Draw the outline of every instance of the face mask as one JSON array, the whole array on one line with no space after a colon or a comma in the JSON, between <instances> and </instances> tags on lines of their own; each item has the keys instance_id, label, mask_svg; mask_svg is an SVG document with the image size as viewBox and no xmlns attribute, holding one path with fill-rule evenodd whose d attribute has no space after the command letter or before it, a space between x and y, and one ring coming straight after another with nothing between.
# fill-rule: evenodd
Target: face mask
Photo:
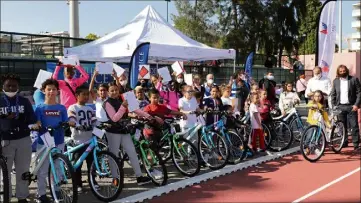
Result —
<instances>
[{"instance_id":1,"label":"face mask","mask_svg":"<svg viewBox=\"0 0 361 203\"><path fill-rule=\"evenodd\" d=\"M208 85L209 84L213 84L214 80L212 79L208 79L210 80L207 80Z\"/></svg>"},{"instance_id":2,"label":"face mask","mask_svg":"<svg viewBox=\"0 0 361 203\"><path fill-rule=\"evenodd\" d=\"M313 76L317 79L320 79L321 78L321 74L320 74Z\"/></svg>"},{"instance_id":3,"label":"face mask","mask_svg":"<svg viewBox=\"0 0 361 203\"><path fill-rule=\"evenodd\" d=\"M183 83L183 79L181 78L177 78L177 82L179 83Z\"/></svg>"},{"instance_id":4,"label":"face mask","mask_svg":"<svg viewBox=\"0 0 361 203\"><path fill-rule=\"evenodd\" d=\"M274 76L270 75L272 76L268 76L266 77L270 80L274 80Z\"/></svg>"},{"instance_id":5,"label":"face mask","mask_svg":"<svg viewBox=\"0 0 361 203\"><path fill-rule=\"evenodd\" d=\"M127 80L124 80L119 83L123 86L127 85Z\"/></svg>"},{"instance_id":6,"label":"face mask","mask_svg":"<svg viewBox=\"0 0 361 203\"><path fill-rule=\"evenodd\" d=\"M6 96L10 97L10 98L15 96L18 92L19 91L13 92L7 92L3 91Z\"/></svg>"}]
</instances>

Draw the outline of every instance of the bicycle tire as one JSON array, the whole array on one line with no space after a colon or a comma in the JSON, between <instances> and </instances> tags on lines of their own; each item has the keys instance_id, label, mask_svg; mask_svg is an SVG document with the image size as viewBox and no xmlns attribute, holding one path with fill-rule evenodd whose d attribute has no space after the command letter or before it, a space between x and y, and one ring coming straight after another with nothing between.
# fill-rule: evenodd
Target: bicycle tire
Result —
<instances>
[{"instance_id":1,"label":"bicycle tire","mask_svg":"<svg viewBox=\"0 0 361 203\"><path fill-rule=\"evenodd\" d=\"M99 194L98 193L93 181L92 170L90 169L88 169L88 173L87 174L89 182L89 187L90 185L91 190L95 197L101 201L105 202L109 202L113 201L117 199L121 193L124 187L124 173L123 169L122 164L116 156L112 153L108 151L99 151L96 156L99 157L100 157L105 154L106 155L112 159L116 165L116 166L119 171L119 181L116 187L116 192L110 197L104 197ZM93 169L94 159L91 165ZM88 154L92 156L94 154Z\"/></svg>"},{"instance_id":2,"label":"bicycle tire","mask_svg":"<svg viewBox=\"0 0 361 203\"><path fill-rule=\"evenodd\" d=\"M150 150L152 150L162 169L163 180L162 182L158 182L155 177L151 174L151 172L147 167L147 162L143 159L147 159L147 157L142 157L142 162L148 176L149 177L152 179L153 184L157 185L158 186L163 186L167 184L168 176L167 169L165 165L165 161L163 160L161 156L158 152L153 150L150 148L149 148L145 151Z\"/></svg>"},{"instance_id":3,"label":"bicycle tire","mask_svg":"<svg viewBox=\"0 0 361 203\"><path fill-rule=\"evenodd\" d=\"M218 134L219 133L214 132L210 132L208 133L213 133L213 136L217 136L217 138L215 140L214 137L210 138L214 140L217 142L215 147L218 151L219 154L220 146L219 147L221 141L222 142L226 149L226 156L222 156L222 157L224 160L224 162L218 166L214 166L209 163L207 158L207 160L206 161L206 157L202 152L202 140L204 136L209 136L202 134L202 135L198 143L199 145L198 147L199 153L202 159L207 165L211 170L217 170L223 168L224 168L228 161L229 157L229 150L226 142L223 137ZM209 148L208 144L206 147L209 149Z\"/></svg>"},{"instance_id":4,"label":"bicycle tire","mask_svg":"<svg viewBox=\"0 0 361 203\"><path fill-rule=\"evenodd\" d=\"M322 156L325 150L326 142L326 138L322 130L321 131L321 136L323 137L323 141L321 150L318 156L314 159L310 159L305 153L304 148L306 136L307 135L306 132L308 132L310 129L315 128L316 131L318 131L318 126L316 125L312 125L305 129L305 130L303 134L302 134L300 146L301 152L303 156L307 161L311 162L315 162L319 160Z\"/></svg>"},{"instance_id":5,"label":"bicycle tire","mask_svg":"<svg viewBox=\"0 0 361 203\"><path fill-rule=\"evenodd\" d=\"M302 120L301 118L295 117L294 117L289 124L291 124L288 126L292 126L290 128L293 134L293 137L294 141L300 142L302 134L305 128L305 124ZM293 126L293 125L295 122L297 127L298 126L297 119L300 119L302 123L303 127L302 131L298 133L300 134L298 136L297 133L294 133ZM300 130L298 129L297 129L295 130Z\"/></svg>"},{"instance_id":6,"label":"bicycle tire","mask_svg":"<svg viewBox=\"0 0 361 203\"><path fill-rule=\"evenodd\" d=\"M171 159L172 159L172 143L169 138L166 138L166 140L161 141L159 145L159 151L158 151L164 161L167 162Z\"/></svg>"},{"instance_id":7,"label":"bicycle tire","mask_svg":"<svg viewBox=\"0 0 361 203\"><path fill-rule=\"evenodd\" d=\"M55 153L52 155L54 164L56 160L57 159L61 159L66 166L66 167L68 170L66 175L67 177L67 179L71 179L72 183L72 190L73 194L72 198L72 202L76 203L78 198L78 194L77 187L75 180L75 173L73 167L73 166L69 160L68 157L63 154L57 153ZM52 183L51 178L52 170L51 172L51 167L49 164L48 175L48 183L50 188L49 189L53 200L57 199L59 197L55 197L56 193L55 189ZM70 175L71 177L68 176Z\"/></svg>"},{"instance_id":8,"label":"bicycle tire","mask_svg":"<svg viewBox=\"0 0 361 203\"><path fill-rule=\"evenodd\" d=\"M272 151L282 151L289 148L293 142L293 134L291 130L287 124L286 122L282 121L273 121L273 125L277 127L280 126L281 126L287 129L287 130L290 134L289 142L282 147L275 147L274 148L273 143L279 136L283 136L285 135L282 130L282 134L280 135L276 133L277 134L270 137L272 137L271 142L269 146L269 149ZM282 122L282 126L281 124Z\"/></svg>"},{"instance_id":9,"label":"bicycle tire","mask_svg":"<svg viewBox=\"0 0 361 203\"><path fill-rule=\"evenodd\" d=\"M178 147L180 142L184 142L188 144L193 152L194 152L196 157L197 165L194 172L190 173L185 172L180 166L177 162L175 156L176 152L175 147L172 143L172 160L174 164L174 165L181 174L188 177L192 177L196 175L200 172L201 165L200 162L200 158L199 153L196 147L188 140L181 137L175 140L176 143L174 144Z\"/></svg>"},{"instance_id":10,"label":"bicycle tire","mask_svg":"<svg viewBox=\"0 0 361 203\"><path fill-rule=\"evenodd\" d=\"M330 138L330 147L334 153L338 153L337 154L341 152L346 138L346 131L345 127L341 121L336 121L334 125L332 127ZM342 124L342 128L343 130L342 135L341 142L338 148L335 147L333 142L335 134L336 127L340 124Z\"/></svg>"},{"instance_id":11,"label":"bicycle tire","mask_svg":"<svg viewBox=\"0 0 361 203\"><path fill-rule=\"evenodd\" d=\"M270 130L268 126L263 123L261 124L262 126L264 135L265 145L266 149L270 149L270 147L272 140L272 135ZM251 138L252 136L252 131L251 133Z\"/></svg>"},{"instance_id":12,"label":"bicycle tire","mask_svg":"<svg viewBox=\"0 0 361 203\"><path fill-rule=\"evenodd\" d=\"M231 142L232 141L231 137L233 136L237 141L233 143L235 144L229 143L228 147L229 149L229 156L228 163L231 164L236 164L243 160L246 154L245 148L246 150L245 144L242 138L233 130L229 130L227 133L230 138ZM228 142L227 138L226 141Z\"/></svg>"},{"instance_id":13,"label":"bicycle tire","mask_svg":"<svg viewBox=\"0 0 361 203\"><path fill-rule=\"evenodd\" d=\"M2 176L3 187L0 195L2 195L2 199L3 203L8 203L10 202L10 198L9 189L10 188L9 184L9 175L8 173L7 164L5 159L2 155L0 158L0 164Z\"/></svg>"}]
</instances>

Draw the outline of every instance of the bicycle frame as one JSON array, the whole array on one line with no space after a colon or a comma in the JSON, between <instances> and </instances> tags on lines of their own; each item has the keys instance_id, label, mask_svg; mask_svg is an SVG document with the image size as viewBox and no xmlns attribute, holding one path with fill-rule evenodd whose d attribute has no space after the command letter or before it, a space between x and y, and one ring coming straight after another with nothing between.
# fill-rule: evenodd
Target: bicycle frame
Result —
<instances>
[{"instance_id":1,"label":"bicycle frame","mask_svg":"<svg viewBox=\"0 0 361 203\"><path fill-rule=\"evenodd\" d=\"M101 173L99 165L96 154L98 151L102 151L98 148L97 140L96 136L93 136L91 139L86 142L81 144L74 147L67 146L67 150L64 154L68 157L70 158L74 152L78 151L81 148L87 145L89 145L83 153L73 166L74 170L75 170L82 166L83 161L84 161L92 150L93 150L93 158L96 167L96 171L100 173L98 174L103 176L108 175L109 172L105 173Z\"/></svg>"},{"instance_id":2,"label":"bicycle frame","mask_svg":"<svg viewBox=\"0 0 361 203\"><path fill-rule=\"evenodd\" d=\"M148 145L150 144L149 141L145 140L141 140L139 141L135 139L134 135L131 135L135 148L138 149L141 155L145 161L147 166L151 165L147 157L148 152L152 158L153 162L157 161L157 165L159 160L156 160L156 158L153 152L153 150L146 149L142 146L144 145Z\"/></svg>"}]
</instances>

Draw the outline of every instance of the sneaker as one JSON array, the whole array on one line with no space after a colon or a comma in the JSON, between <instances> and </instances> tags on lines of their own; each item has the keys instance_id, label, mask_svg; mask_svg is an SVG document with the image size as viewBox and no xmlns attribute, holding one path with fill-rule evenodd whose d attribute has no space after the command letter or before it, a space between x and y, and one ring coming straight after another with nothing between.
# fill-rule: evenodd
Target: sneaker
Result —
<instances>
[{"instance_id":1,"label":"sneaker","mask_svg":"<svg viewBox=\"0 0 361 203\"><path fill-rule=\"evenodd\" d=\"M45 195L43 195L38 198L38 203L51 203L50 199Z\"/></svg>"},{"instance_id":2,"label":"sneaker","mask_svg":"<svg viewBox=\"0 0 361 203\"><path fill-rule=\"evenodd\" d=\"M78 187L77 189L78 193L82 193L83 191L82 187Z\"/></svg>"},{"instance_id":3,"label":"sneaker","mask_svg":"<svg viewBox=\"0 0 361 203\"><path fill-rule=\"evenodd\" d=\"M273 156L273 155L270 151L266 150L265 153L269 156Z\"/></svg>"},{"instance_id":4,"label":"sneaker","mask_svg":"<svg viewBox=\"0 0 361 203\"><path fill-rule=\"evenodd\" d=\"M163 178L163 173L158 170L154 169L154 171L153 169L151 173L154 178L158 180L159 179Z\"/></svg>"},{"instance_id":5,"label":"sneaker","mask_svg":"<svg viewBox=\"0 0 361 203\"><path fill-rule=\"evenodd\" d=\"M141 177L137 177L137 184L139 185L143 185L151 182L151 178L150 178L146 176L139 176Z\"/></svg>"},{"instance_id":6,"label":"sneaker","mask_svg":"<svg viewBox=\"0 0 361 203\"><path fill-rule=\"evenodd\" d=\"M21 199L17 201L19 202L17 203L28 203L27 199Z\"/></svg>"}]
</instances>

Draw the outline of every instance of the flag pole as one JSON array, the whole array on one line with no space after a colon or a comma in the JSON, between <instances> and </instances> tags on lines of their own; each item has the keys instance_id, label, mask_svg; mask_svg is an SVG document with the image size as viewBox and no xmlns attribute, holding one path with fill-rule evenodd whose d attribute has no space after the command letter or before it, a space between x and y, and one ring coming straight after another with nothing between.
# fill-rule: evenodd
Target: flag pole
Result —
<instances>
[{"instance_id":1,"label":"flag pole","mask_svg":"<svg viewBox=\"0 0 361 203\"><path fill-rule=\"evenodd\" d=\"M339 2L339 48L338 53L342 53L342 0L338 0Z\"/></svg>"}]
</instances>

